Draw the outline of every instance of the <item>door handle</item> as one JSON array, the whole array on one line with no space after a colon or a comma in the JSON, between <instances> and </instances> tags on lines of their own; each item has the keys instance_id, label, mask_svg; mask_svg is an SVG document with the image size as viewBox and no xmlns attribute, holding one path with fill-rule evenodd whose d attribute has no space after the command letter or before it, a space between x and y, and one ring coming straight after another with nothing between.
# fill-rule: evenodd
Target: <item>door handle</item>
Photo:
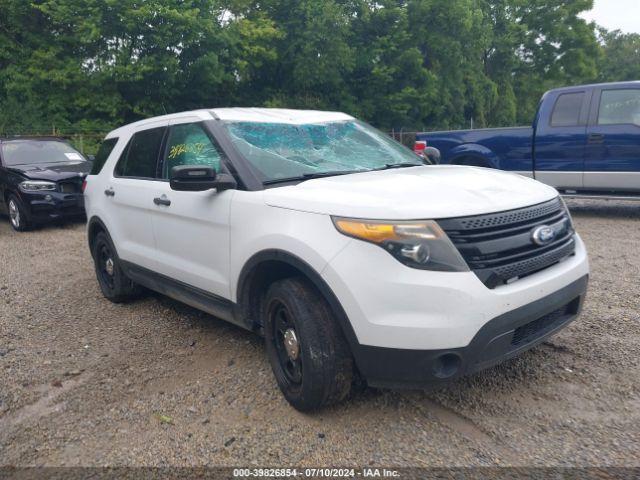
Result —
<instances>
[{"instance_id":1,"label":"door handle","mask_svg":"<svg viewBox=\"0 0 640 480\"><path fill-rule=\"evenodd\" d=\"M109 197L114 197L115 195L115 191L111 188L104 191L104 194Z\"/></svg>"},{"instance_id":2,"label":"door handle","mask_svg":"<svg viewBox=\"0 0 640 480\"><path fill-rule=\"evenodd\" d=\"M588 137L588 143L593 144L599 144L603 143L605 139L605 135L603 134L590 134Z\"/></svg>"},{"instance_id":3,"label":"door handle","mask_svg":"<svg viewBox=\"0 0 640 480\"><path fill-rule=\"evenodd\" d=\"M162 205L163 206L169 206L171 205L171 201L167 198L163 196L164 197L158 197L154 198L154 204L158 205L158 206Z\"/></svg>"}]
</instances>

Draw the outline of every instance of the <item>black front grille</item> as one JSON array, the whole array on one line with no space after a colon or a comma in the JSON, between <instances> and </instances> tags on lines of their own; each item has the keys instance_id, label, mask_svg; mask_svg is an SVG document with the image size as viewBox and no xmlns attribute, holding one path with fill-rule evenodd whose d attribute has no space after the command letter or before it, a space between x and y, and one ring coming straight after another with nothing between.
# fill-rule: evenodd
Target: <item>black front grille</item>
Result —
<instances>
[{"instance_id":1,"label":"black front grille","mask_svg":"<svg viewBox=\"0 0 640 480\"><path fill-rule=\"evenodd\" d=\"M517 347L529 344L555 330L572 318L578 313L580 298L577 298L561 308L554 311L536 320L526 324L520 327L515 330L512 338L511 345Z\"/></svg>"},{"instance_id":2,"label":"black front grille","mask_svg":"<svg viewBox=\"0 0 640 480\"><path fill-rule=\"evenodd\" d=\"M61 193L70 194L76 194L81 193L82 179L78 180L58 182L58 189Z\"/></svg>"},{"instance_id":3,"label":"black front grille","mask_svg":"<svg viewBox=\"0 0 640 480\"><path fill-rule=\"evenodd\" d=\"M491 288L522 278L554 265L575 252L574 232L569 215L561 200L558 198L545 203L521 209L498 213L478 216L440 220L439 223L457 248L469 266L486 285ZM534 242L533 231L540 226L550 226L556 234L551 242L543 245Z\"/></svg>"}]
</instances>

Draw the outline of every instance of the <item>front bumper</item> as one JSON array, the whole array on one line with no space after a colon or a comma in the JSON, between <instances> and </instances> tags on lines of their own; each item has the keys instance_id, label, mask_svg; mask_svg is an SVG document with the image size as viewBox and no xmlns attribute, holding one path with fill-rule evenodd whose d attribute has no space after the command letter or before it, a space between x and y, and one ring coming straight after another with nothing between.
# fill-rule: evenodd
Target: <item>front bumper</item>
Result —
<instances>
[{"instance_id":1,"label":"front bumper","mask_svg":"<svg viewBox=\"0 0 640 480\"><path fill-rule=\"evenodd\" d=\"M487 367L530 348L566 325L578 315L586 290L589 268L586 248L577 234L575 254L557 264L510 284L488 289L473 272L434 272L407 268L378 246L354 240L332 259L322 272L323 279L335 294L344 311L348 324L346 330L358 368L370 384L377 386L417 386L440 382Z\"/></svg>"},{"instance_id":2,"label":"front bumper","mask_svg":"<svg viewBox=\"0 0 640 480\"><path fill-rule=\"evenodd\" d=\"M415 388L445 383L463 375L473 373L512 358L537 345L571 323L580 313L587 289L588 277L586 276L557 292L495 318L481 328L467 347L452 349L430 350L408 350L366 346L360 345L355 353L360 371L370 386L392 388Z\"/></svg>"},{"instance_id":3,"label":"front bumper","mask_svg":"<svg viewBox=\"0 0 640 480\"><path fill-rule=\"evenodd\" d=\"M68 194L52 191L50 192L27 193L21 192L20 194L22 202L26 207L29 220L34 223L44 223L59 220L83 217L85 215L84 200L83 195L78 193Z\"/></svg>"}]
</instances>

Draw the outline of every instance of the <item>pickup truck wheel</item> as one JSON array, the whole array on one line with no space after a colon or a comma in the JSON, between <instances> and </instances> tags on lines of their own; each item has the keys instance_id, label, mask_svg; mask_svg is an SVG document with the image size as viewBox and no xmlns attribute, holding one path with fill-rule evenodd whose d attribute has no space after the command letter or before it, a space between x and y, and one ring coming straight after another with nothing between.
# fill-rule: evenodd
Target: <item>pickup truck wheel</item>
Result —
<instances>
[{"instance_id":1,"label":"pickup truck wheel","mask_svg":"<svg viewBox=\"0 0 640 480\"><path fill-rule=\"evenodd\" d=\"M8 198L8 210L10 223L12 227L15 231L22 232L29 230L30 226L29 222L22 204L18 198L14 195L10 195Z\"/></svg>"},{"instance_id":2,"label":"pickup truck wheel","mask_svg":"<svg viewBox=\"0 0 640 480\"><path fill-rule=\"evenodd\" d=\"M92 255L93 255L97 279L103 294L107 299L115 303L123 303L137 296L140 292L140 287L129 279L122 270L118 256L108 236L104 233L100 231L97 235L93 243Z\"/></svg>"},{"instance_id":3,"label":"pickup truck wheel","mask_svg":"<svg viewBox=\"0 0 640 480\"><path fill-rule=\"evenodd\" d=\"M347 343L339 327L329 306L313 286L301 278L289 278L273 283L267 293L264 304L263 317L267 354L278 384L288 402L296 409L302 411L311 411L341 401L349 394L354 374L353 360Z\"/></svg>"}]
</instances>

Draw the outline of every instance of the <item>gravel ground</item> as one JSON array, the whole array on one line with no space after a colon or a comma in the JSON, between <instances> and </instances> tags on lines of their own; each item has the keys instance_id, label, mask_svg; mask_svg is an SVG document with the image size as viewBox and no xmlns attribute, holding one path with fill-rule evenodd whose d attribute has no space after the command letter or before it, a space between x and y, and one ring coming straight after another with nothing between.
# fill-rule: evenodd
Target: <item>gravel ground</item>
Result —
<instances>
[{"instance_id":1,"label":"gravel ground","mask_svg":"<svg viewBox=\"0 0 640 480\"><path fill-rule=\"evenodd\" d=\"M583 317L546 343L519 358L434 392L395 392L367 390L346 403L312 415L302 415L288 406L275 385L260 338L162 296L151 295L129 305L114 305L103 299L96 283L82 225L51 227L16 235L4 220L0 220L0 465L97 466L219 466L498 466L640 466L640 297L640 204L573 200L571 206L577 226L589 248L593 275Z\"/></svg>"}]
</instances>

